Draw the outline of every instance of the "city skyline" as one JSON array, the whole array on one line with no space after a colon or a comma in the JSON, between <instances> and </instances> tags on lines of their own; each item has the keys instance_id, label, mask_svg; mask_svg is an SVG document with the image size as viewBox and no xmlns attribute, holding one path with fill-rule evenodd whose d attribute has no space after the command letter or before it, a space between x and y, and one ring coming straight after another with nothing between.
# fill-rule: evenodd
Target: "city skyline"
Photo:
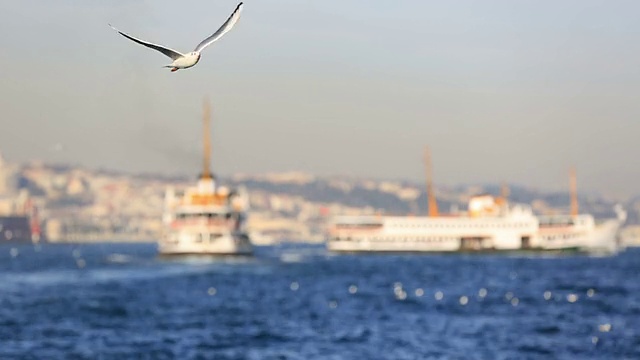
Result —
<instances>
[{"instance_id":1,"label":"city skyline","mask_svg":"<svg viewBox=\"0 0 640 360\"><path fill-rule=\"evenodd\" d=\"M150 41L160 41L175 48L211 33L236 5L236 1L209 2L194 1L191 7L174 8L168 1L96 2L76 3L66 0L54 4L40 1L11 2L0 16L0 31L14 35L0 40L5 51L0 57L0 65L7 70L0 91L1 121L0 150L10 161L36 160L126 171L195 174L200 168L202 98L209 96L213 106L213 168L221 174L298 170L318 175L343 175L423 181L422 148L428 144L432 150L435 184L510 182L546 189L567 189L569 167L577 167L578 189L625 197L640 193L640 170L626 159L640 151L637 95L640 90L640 76L636 63L640 25L633 18L640 5L633 2L577 1L543 4L532 1L512 3L506 1L441 3L412 1L400 4L354 1L339 4L303 4L293 1L245 2L245 10L236 27L215 45L196 68L171 75L160 67L168 62L162 55L128 42L108 28L107 22Z\"/></svg>"}]
</instances>

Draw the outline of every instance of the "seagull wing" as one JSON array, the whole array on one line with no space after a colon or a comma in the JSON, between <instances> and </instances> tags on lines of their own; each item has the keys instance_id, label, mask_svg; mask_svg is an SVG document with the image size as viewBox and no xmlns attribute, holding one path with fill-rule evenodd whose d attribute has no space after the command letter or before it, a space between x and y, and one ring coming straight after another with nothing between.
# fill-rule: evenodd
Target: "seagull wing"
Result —
<instances>
[{"instance_id":1,"label":"seagull wing","mask_svg":"<svg viewBox=\"0 0 640 360\"><path fill-rule=\"evenodd\" d=\"M194 52L200 52L206 48L209 45L219 39L234 26L239 19L242 10L243 4L241 1L233 12L221 27L214 33L204 40L195 48Z\"/></svg>"},{"instance_id":2,"label":"seagull wing","mask_svg":"<svg viewBox=\"0 0 640 360\"><path fill-rule=\"evenodd\" d=\"M109 26L123 36L137 43L158 51L162 53L167 56L173 60L177 59L184 56L184 55L174 50L158 45L147 42L136 38L126 34L113 27L110 23Z\"/></svg>"}]
</instances>

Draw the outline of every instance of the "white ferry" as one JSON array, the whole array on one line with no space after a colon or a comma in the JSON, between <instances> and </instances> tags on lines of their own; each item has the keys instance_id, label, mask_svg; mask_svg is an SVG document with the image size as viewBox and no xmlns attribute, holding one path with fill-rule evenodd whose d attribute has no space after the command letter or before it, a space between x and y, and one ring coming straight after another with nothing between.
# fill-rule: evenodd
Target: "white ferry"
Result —
<instances>
[{"instance_id":1,"label":"white ferry","mask_svg":"<svg viewBox=\"0 0 640 360\"><path fill-rule=\"evenodd\" d=\"M489 195L483 195L471 198L469 202L468 213L454 216L419 217L415 216L340 216L335 218L330 226L327 246L330 251L343 252L448 252L471 251L548 251L615 252L619 249L616 237L619 229L626 217L626 213L618 207L618 218L598 222L589 214L538 217L534 215L530 207L523 205L512 206Z\"/></svg>"},{"instance_id":2,"label":"white ferry","mask_svg":"<svg viewBox=\"0 0 640 360\"><path fill-rule=\"evenodd\" d=\"M498 198L488 195L475 196L470 199L467 212L443 216L439 216L431 182L430 158L427 151L427 194L429 198L429 216L336 216L329 226L327 245L328 250L338 252L448 252L471 251L558 251L615 252L618 248L616 237L619 229L626 218L626 214L620 207L616 208L617 218L597 223L591 214L578 214L575 193L575 179L572 173L572 211L570 215L537 217L529 206L520 204L510 205L507 201L506 191Z\"/></svg>"},{"instance_id":3,"label":"white ferry","mask_svg":"<svg viewBox=\"0 0 640 360\"><path fill-rule=\"evenodd\" d=\"M327 246L330 251L345 252L373 251L380 252L447 252L493 250L515 250L531 248L540 245L535 243L538 229L538 220L528 206L501 204L488 194L471 198L469 202L469 214L458 216L344 216L336 217L330 227Z\"/></svg>"},{"instance_id":4,"label":"white ferry","mask_svg":"<svg viewBox=\"0 0 640 360\"><path fill-rule=\"evenodd\" d=\"M222 186L217 186L215 179L209 168L210 156L209 131L209 107L205 102L204 129L204 170L198 181L197 186L186 189L183 193L179 194L172 188L167 189L165 198L164 229L158 245L160 255L252 255L253 247L247 232L246 225L247 212L249 203L247 195L243 188L233 189Z\"/></svg>"}]
</instances>

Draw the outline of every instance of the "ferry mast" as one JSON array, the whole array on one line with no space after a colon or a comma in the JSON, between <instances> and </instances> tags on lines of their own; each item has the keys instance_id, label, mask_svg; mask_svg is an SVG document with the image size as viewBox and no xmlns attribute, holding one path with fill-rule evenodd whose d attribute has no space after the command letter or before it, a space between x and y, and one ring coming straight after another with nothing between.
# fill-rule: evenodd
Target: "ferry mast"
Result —
<instances>
[{"instance_id":1,"label":"ferry mast","mask_svg":"<svg viewBox=\"0 0 640 360\"><path fill-rule=\"evenodd\" d=\"M425 166L426 174L426 188L428 200L428 217L435 217L439 216L438 208L437 203L433 189L432 174L432 165L430 151L428 146L425 146L424 155Z\"/></svg>"},{"instance_id":2,"label":"ferry mast","mask_svg":"<svg viewBox=\"0 0 640 360\"><path fill-rule=\"evenodd\" d=\"M573 166L570 170L570 181L571 211L571 216L574 217L578 216L578 206L577 193L576 176L575 169Z\"/></svg>"},{"instance_id":3,"label":"ferry mast","mask_svg":"<svg viewBox=\"0 0 640 360\"><path fill-rule=\"evenodd\" d=\"M206 97L203 102L203 166L203 170L199 178L198 185L201 192L206 193L215 193L215 179L211 171L211 151L210 132L211 134L210 123L211 111L209 102Z\"/></svg>"}]
</instances>

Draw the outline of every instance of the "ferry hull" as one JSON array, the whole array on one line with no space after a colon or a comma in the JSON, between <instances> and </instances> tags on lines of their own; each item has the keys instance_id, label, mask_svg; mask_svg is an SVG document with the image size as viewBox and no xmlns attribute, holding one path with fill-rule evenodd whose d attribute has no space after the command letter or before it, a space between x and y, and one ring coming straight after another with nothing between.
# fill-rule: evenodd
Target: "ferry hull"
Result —
<instances>
[{"instance_id":1,"label":"ferry hull","mask_svg":"<svg viewBox=\"0 0 640 360\"><path fill-rule=\"evenodd\" d=\"M476 218L468 217L448 218L408 217L339 217L330 229L326 243L328 251L339 253L506 253L544 254L555 253L616 254L620 248L617 239L618 231L626 219L626 212L617 208L618 217L597 223L591 215L563 216L544 219L544 226L539 226L538 220L530 213L521 213L516 217L509 216Z\"/></svg>"},{"instance_id":2,"label":"ferry hull","mask_svg":"<svg viewBox=\"0 0 640 360\"><path fill-rule=\"evenodd\" d=\"M615 254L622 248L618 241L618 234L620 229L626 218L626 213L620 213L617 219L608 219L599 224L588 227L576 227L572 229L555 231L552 229L543 230L543 239L543 249L550 251L557 250L574 249L579 252L603 254ZM566 239L561 238L566 236Z\"/></svg>"},{"instance_id":3,"label":"ferry hull","mask_svg":"<svg viewBox=\"0 0 640 360\"><path fill-rule=\"evenodd\" d=\"M615 253L621 248L617 240L617 236L620 228L622 226L622 222L617 220L609 220L599 225L595 229L595 230L584 249L593 252Z\"/></svg>"},{"instance_id":4,"label":"ferry hull","mask_svg":"<svg viewBox=\"0 0 640 360\"><path fill-rule=\"evenodd\" d=\"M462 246L461 241L453 241L446 243L432 244L392 241L382 243L365 241L342 241L328 240L326 246L328 251L338 253L432 253L436 254L457 253L542 253L597 253L612 254L617 252L619 248L615 238L620 224L613 222L604 224L592 233L569 243L549 245L527 247L509 248L484 247L472 248Z\"/></svg>"},{"instance_id":5,"label":"ferry hull","mask_svg":"<svg viewBox=\"0 0 640 360\"><path fill-rule=\"evenodd\" d=\"M374 243L367 241L327 241L327 250L335 252L342 252L346 253L363 252L394 253L407 253L430 252L440 253L457 252L460 248L459 242L452 242L448 244L438 244L438 246L418 244L414 243L384 242L386 243Z\"/></svg>"},{"instance_id":6,"label":"ferry hull","mask_svg":"<svg viewBox=\"0 0 640 360\"><path fill-rule=\"evenodd\" d=\"M232 255L243 256L249 256L253 255L253 248L249 240L246 236L234 235L228 235L218 238L212 243L183 240L178 242L172 242L164 240L158 243L158 247L159 255L163 256L180 255L223 255L228 256Z\"/></svg>"},{"instance_id":7,"label":"ferry hull","mask_svg":"<svg viewBox=\"0 0 640 360\"><path fill-rule=\"evenodd\" d=\"M497 250L493 249L473 250L445 251L437 251L433 250L427 251L421 251L409 250L403 251L393 250L387 251L373 250L369 251L355 250L329 250L332 254L359 255L371 254L388 255L449 255L453 256L458 255L492 255L490 254L510 255L519 256L517 255L527 256L538 255L542 256L555 255L581 255L598 254L598 252L581 250L576 248L571 249L556 250L536 249L522 250Z\"/></svg>"}]
</instances>

